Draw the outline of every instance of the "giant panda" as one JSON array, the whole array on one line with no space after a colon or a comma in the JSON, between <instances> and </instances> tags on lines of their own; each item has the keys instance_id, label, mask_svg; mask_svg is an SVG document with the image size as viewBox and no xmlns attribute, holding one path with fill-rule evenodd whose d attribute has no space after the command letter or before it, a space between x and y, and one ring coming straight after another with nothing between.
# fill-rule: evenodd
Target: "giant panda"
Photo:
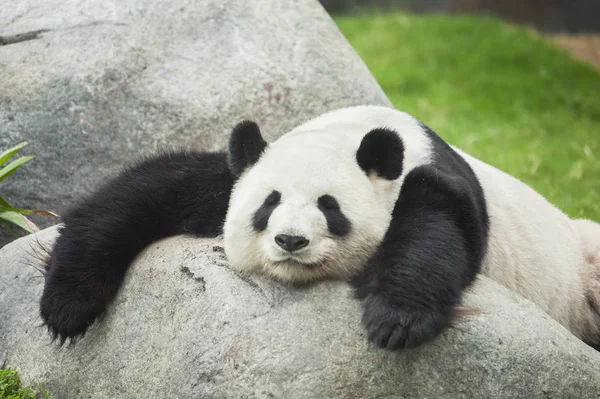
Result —
<instances>
[{"instance_id":1,"label":"giant panda","mask_svg":"<svg viewBox=\"0 0 600 399\"><path fill-rule=\"evenodd\" d=\"M572 220L527 185L451 146L412 116L389 107L359 106L331 111L304 123L270 144L265 141L256 123L246 120L233 127L227 152L180 152L157 155L129 168L67 211L45 268L45 283L40 306L42 321L60 342L81 337L113 300L133 259L149 243L168 236L187 234L203 237L222 235L225 251L231 266L243 272L260 274L284 281L303 283L331 278L349 281L363 309L362 321L371 343L390 350L416 347L433 340L459 317L461 295L481 272L533 302L590 346L600 344L600 224L585 220Z\"/></svg>"}]
</instances>

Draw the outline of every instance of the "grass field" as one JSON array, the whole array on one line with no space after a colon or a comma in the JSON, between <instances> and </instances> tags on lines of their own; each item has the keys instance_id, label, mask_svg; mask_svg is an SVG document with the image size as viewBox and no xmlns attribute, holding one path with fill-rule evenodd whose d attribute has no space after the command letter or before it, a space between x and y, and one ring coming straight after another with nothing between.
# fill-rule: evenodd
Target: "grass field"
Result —
<instances>
[{"instance_id":1,"label":"grass field","mask_svg":"<svg viewBox=\"0 0 600 399\"><path fill-rule=\"evenodd\" d=\"M512 174L532 186L572 217L586 217L600 221L600 73L590 66L574 60L543 38L523 28L508 25L495 19L478 17L416 16L401 14L371 15L334 18L341 30L369 68L395 106L416 116L446 140L483 160Z\"/></svg>"}]
</instances>

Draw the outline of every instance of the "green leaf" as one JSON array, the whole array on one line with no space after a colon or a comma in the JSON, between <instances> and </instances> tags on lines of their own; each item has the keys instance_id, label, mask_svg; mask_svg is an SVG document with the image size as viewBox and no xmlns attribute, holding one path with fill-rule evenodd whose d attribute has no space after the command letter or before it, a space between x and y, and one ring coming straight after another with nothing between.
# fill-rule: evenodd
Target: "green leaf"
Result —
<instances>
[{"instance_id":1,"label":"green leaf","mask_svg":"<svg viewBox=\"0 0 600 399\"><path fill-rule=\"evenodd\" d=\"M3 207L10 207L10 206L1 196L0 198L0 206Z\"/></svg>"},{"instance_id":2,"label":"green leaf","mask_svg":"<svg viewBox=\"0 0 600 399\"><path fill-rule=\"evenodd\" d=\"M31 214L37 214L45 216L59 217L60 216L51 211L46 210L30 209L26 209L7 207L0 205L0 212L12 212L24 215Z\"/></svg>"},{"instance_id":3,"label":"green leaf","mask_svg":"<svg viewBox=\"0 0 600 399\"><path fill-rule=\"evenodd\" d=\"M30 210L26 209L14 208L10 206L4 206L4 205L0 200L0 212L13 212L21 214L30 214L33 212Z\"/></svg>"},{"instance_id":4,"label":"green leaf","mask_svg":"<svg viewBox=\"0 0 600 399\"><path fill-rule=\"evenodd\" d=\"M24 216L18 213L14 212L9 212L3 211L5 212L0 212L0 219L7 221L25 230L30 233L35 232L39 230L37 226L32 222Z\"/></svg>"},{"instance_id":5,"label":"green leaf","mask_svg":"<svg viewBox=\"0 0 600 399\"><path fill-rule=\"evenodd\" d=\"M12 173L15 171L25 163L34 158L33 156L26 156L17 159L1 169L0 170L0 182L10 175Z\"/></svg>"},{"instance_id":6,"label":"green leaf","mask_svg":"<svg viewBox=\"0 0 600 399\"><path fill-rule=\"evenodd\" d=\"M30 209L14 208L7 203L1 196L0 199L0 212L4 211L13 212L21 214L37 214L45 216L59 217L60 216L51 211L47 210Z\"/></svg>"},{"instance_id":7,"label":"green leaf","mask_svg":"<svg viewBox=\"0 0 600 399\"><path fill-rule=\"evenodd\" d=\"M29 144L27 143L29 142L24 141L13 147L5 151L1 154L0 155L0 166L2 165L19 150Z\"/></svg>"}]
</instances>

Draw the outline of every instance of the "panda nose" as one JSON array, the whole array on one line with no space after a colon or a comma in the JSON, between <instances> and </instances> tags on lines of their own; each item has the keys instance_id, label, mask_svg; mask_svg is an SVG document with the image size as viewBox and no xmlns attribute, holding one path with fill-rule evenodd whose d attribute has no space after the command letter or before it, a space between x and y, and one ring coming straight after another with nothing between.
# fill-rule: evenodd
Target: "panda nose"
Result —
<instances>
[{"instance_id":1,"label":"panda nose","mask_svg":"<svg viewBox=\"0 0 600 399\"><path fill-rule=\"evenodd\" d=\"M279 247L287 251L292 252L296 251L305 247L309 244L309 240L301 236L293 236L282 234L278 234L280 235L275 236L275 241Z\"/></svg>"}]
</instances>

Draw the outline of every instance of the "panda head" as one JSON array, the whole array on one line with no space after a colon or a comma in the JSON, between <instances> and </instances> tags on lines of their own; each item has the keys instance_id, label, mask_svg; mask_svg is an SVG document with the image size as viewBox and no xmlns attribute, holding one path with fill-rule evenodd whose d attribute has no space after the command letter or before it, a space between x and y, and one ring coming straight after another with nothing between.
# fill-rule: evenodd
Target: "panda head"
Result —
<instances>
[{"instance_id":1,"label":"panda head","mask_svg":"<svg viewBox=\"0 0 600 399\"><path fill-rule=\"evenodd\" d=\"M224 226L224 242L226 254L232 266L246 272L263 274L285 281L303 282L325 278L345 279L360 271L381 241L390 222L393 203L392 182L401 175L403 148L401 139L395 132L385 129L375 129L361 136L361 142L350 152L343 150L344 144L321 139L321 133L299 135L289 134L271 144L264 140L258 127L253 121L243 121L233 129L229 143L228 163L231 171L237 178L232 192Z\"/></svg>"}]
</instances>

